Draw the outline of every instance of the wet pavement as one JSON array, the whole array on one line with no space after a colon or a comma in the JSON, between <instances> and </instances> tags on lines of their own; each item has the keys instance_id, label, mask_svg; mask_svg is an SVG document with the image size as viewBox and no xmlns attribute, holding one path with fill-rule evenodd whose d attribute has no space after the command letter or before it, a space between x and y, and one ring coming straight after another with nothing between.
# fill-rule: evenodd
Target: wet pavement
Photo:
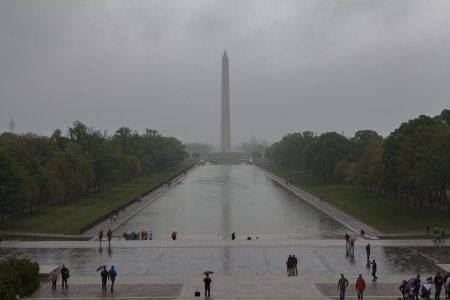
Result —
<instances>
[{"instance_id":1,"label":"wet pavement","mask_svg":"<svg viewBox=\"0 0 450 300\"><path fill-rule=\"evenodd\" d=\"M0 259L13 255L19 257L28 258L43 265L59 265L64 264L71 269L71 273L77 276L90 276L96 274L95 269L100 265L114 265L124 276L192 276L201 273L205 270L214 270L218 276L283 276L285 272L285 262L288 255L292 254L297 256L299 260L299 276L329 276L346 273L370 275L370 270L366 266L366 255L364 246L355 247L355 259L352 260L345 256L345 246L317 246L268 246L263 243L253 246L249 244L221 246L203 246L200 242L198 246L124 248L116 247L89 248L0 248ZM389 275L427 273L434 273L440 269L436 264L450 264L450 248L432 246L424 247L396 246L371 246L371 258L377 261L379 275Z\"/></svg>"},{"instance_id":2,"label":"wet pavement","mask_svg":"<svg viewBox=\"0 0 450 300\"><path fill-rule=\"evenodd\" d=\"M108 282L108 289L105 293L101 289L100 279L98 284L70 284L68 289L62 289L58 284L57 291L51 291L51 283L48 282L44 284L40 290L33 294L33 298L75 298L79 299L88 298L102 298L106 297L131 299L137 297L141 299L145 296L146 298L153 299L176 299L180 294L183 284L173 284L169 283L161 284L132 284L134 283L124 284L120 283L116 284L113 292L110 291L110 285Z\"/></svg>"},{"instance_id":3,"label":"wet pavement","mask_svg":"<svg viewBox=\"0 0 450 300\"><path fill-rule=\"evenodd\" d=\"M40 290L28 299L138 299L209 299L222 300L257 299L266 300L282 299L286 300L299 299L338 299L338 293L337 286L338 276L324 276L320 277L308 276L289 277L277 276L258 277L254 276L219 276L212 274L211 297L204 297L203 276L199 275L190 277L117 277L114 292L101 292L100 277L74 277L69 279L69 289L62 291L58 283L57 291L52 293L50 283L44 282ZM365 299L397 299L400 294L398 287L405 277L397 276L379 277L378 282L373 282L365 276L366 286ZM356 279L356 275L345 274L350 283L346 293L348 299L356 299L355 295L354 286ZM194 296L196 289L202 293L200 298Z\"/></svg>"}]
</instances>

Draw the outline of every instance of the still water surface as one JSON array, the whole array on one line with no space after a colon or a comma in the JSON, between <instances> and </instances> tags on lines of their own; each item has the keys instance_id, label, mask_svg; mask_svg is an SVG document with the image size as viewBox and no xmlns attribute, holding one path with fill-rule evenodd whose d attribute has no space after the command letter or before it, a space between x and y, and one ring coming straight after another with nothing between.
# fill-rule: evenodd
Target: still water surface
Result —
<instances>
[{"instance_id":1,"label":"still water surface","mask_svg":"<svg viewBox=\"0 0 450 300\"><path fill-rule=\"evenodd\" d=\"M115 235L125 232L138 231L151 229L155 237L169 237L172 231L177 231L180 237L195 236L222 238L229 238L232 232L242 235L277 238L285 237L304 238L342 238L346 230L342 225L274 182L255 166L247 165L207 165L195 169L188 177L152 203L137 215L116 230Z\"/></svg>"}]
</instances>

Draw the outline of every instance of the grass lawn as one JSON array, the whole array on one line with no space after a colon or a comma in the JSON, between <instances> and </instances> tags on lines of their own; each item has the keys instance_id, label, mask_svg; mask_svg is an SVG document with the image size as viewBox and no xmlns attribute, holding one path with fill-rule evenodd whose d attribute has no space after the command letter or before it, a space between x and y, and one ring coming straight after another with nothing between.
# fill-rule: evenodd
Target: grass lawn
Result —
<instances>
[{"instance_id":1,"label":"grass lawn","mask_svg":"<svg viewBox=\"0 0 450 300\"><path fill-rule=\"evenodd\" d=\"M86 238L75 238L55 237L47 237L35 236L15 235L6 235L2 234L0 239L7 241L86 241L90 240L90 237Z\"/></svg>"},{"instance_id":2,"label":"grass lawn","mask_svg":"<svg viewBox=\"0 0 450 300\"><path fill-rule=\"evenodd\" d=\"M184 170L186 166L181 164L180 166L155 173L149 176L139 178L129 183L114 187L108 187L103 192L92 194L84 198L75 200L71 202L53 206L43 209L36 215L19 217L11 220L6 220L4 225L0 225L0 230L6 230L24 232L72 234L76 235L80 233L80 229L106 215L123 205L128 203L139 195L161 184Z\"/></svg>"},{"instance_id":3,"label":"grass lawn","mask_svg":"<svg viewBox=\"0 0 450 300\"><path fill-rule=\"evenodd\" d=\"M400 200L384 197L374 193L370 193L357 187L346 184L337 184L324 181L312 176L304 174L298 171L294 171L282 166L271 164L264 164L262 167L289 181L308 192L318 197L322 196L323 200L354 217L384 233L425 233L425 228L428 224L432 230L435 226L445 228L447 232L450 227L450 217L444 212L440 212L429 209L419 209L401 202Z\"/></svg>"}]
</instances>

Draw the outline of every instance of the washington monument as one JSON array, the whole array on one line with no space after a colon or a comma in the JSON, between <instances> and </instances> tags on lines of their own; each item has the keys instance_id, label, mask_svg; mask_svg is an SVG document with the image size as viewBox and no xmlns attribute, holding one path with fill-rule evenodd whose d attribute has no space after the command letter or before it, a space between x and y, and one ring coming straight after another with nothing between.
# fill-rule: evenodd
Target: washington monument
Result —
<instances>
[{"instance_id":1,"label":"washington monument","mask_svg":"<svg viewBox=\"0 0 450 300\"><path fill-rule=\"evenodd\" d=\"M222 59L222 78L221 101L221 152L231 152L230 121L230 102L229 79L229 69L228 56L225 50Z\"/></svg>"}]
</instances>

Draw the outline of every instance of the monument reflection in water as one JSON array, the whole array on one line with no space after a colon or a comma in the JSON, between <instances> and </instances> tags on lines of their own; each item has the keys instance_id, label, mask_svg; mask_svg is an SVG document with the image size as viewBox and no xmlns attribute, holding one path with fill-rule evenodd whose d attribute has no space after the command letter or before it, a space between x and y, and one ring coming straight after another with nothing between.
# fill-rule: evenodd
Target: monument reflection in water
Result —
<instances>
[{"instance_id":1,"label":"monument reflection in water","mask_svg":"<svg viewBox=\"0 0 450 300\"><path fill-rule=\"evenodd\" d=\"M248 165L206 165L196 169L183 181L156 200L138 214L116 230L115 234L120 235L123 231L152 230L155 238L170 238L171 231L177 231L180 238L197 238L206 239L211 238L230 239L231 233L235 231L238 236L249 236L263 238L342 238L346 230L343 226L271 180L264 172L254 166Z\"/></svg>"}]
</instances>

